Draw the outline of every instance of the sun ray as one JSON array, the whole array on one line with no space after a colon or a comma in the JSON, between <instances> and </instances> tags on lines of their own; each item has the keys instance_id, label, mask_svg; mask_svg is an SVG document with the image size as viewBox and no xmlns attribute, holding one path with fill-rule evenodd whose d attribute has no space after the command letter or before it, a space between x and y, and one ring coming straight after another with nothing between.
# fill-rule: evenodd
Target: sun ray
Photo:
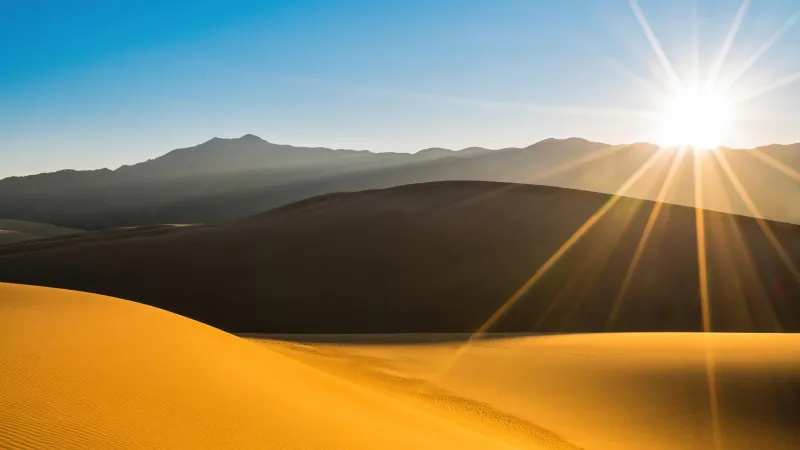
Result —
<instances>
[{"instance_id":1,"label":"sun ray","mask_svg":"<svg viewBox=\"0 0 800 450\"><path fill-rule=\"evenodd\" d=\"M661 87L658 84L651 81L638 74L621 62L598 51L596 51L599 57L603 59L611 68L628 77L633 81L645 87L653 94L658 97L664 98L668 97L668 93Z\"/></svg>"},{"instance_id":2,"label":"sun ray","mask_svg":"<svg viewBox=\"0 0 800 450\"><path fill-rule=\"evenodd\" d=\"M791 273L799 285L800 283L800 271L794 263L789 255L761 214L757 207L739 179L728 163L725 157L719 152L712 152L718 160L724 172L734 187L739 196L742 200L750 213L755 219L771 245L778 255L786 267Z\"/></svg>"},{"instance_id":3,"label":"sun ray","mask_svg":"<svg viewBox=\"0 0 800 450\"><path fill-rule=\"evenodd\" d=\"M573 234L533 275L525 284L521 287L474 333L475 337L485 334L495 323L551 269L570 248L586 234L622 197L630 188L660 157L662 152L657 152L648 159L626 182L619 190L617 194L614 195Z\"/></svg>"},{"instance_id":4,"label":"sun ray","mask_svg":"<svg viewBox=\"0 0 800 450\"><path fill-rule=\"evenodd\" d=\"M628 191L658 160L665 153L661 151L656 151L622 185L615 194L610 197L608 201L581 225L553 254L549 259L542 264L530 278L463 343L453 353L430 378L431 380L437 378L450 369L458 359L469 347L473 341L481 337L523 297L572 247L578 241L606 214L611 210Z\"/></svg>"},{"instance_id":5,"label":"sun ray","mask_svg":"<svg viewBox=\"0 0 800 450\"><path fill-rule=\"evenodd\" d=\"M624 108L611 108L536 104L508 101L487 100L483 99L448 95L386 87L357 84L309 76L293 75L289 76L283 76L286 80L303 83L309 85L330 88L376 96L438 104L462 106L473 108L526 112L537 114L557 114L596 117L625 117L652 118L658 115L657 111L645 110L632 110Z\"/></svg>"},{"instance_id":6,"label":"sun ray","mask_svg":"<svg viewBox=\"0 0 800 450\"><path fill-rule=\"evenodd\" d=\"M699 38L699 0L693 0L692 5L692 52L691 56L692 60L692 88L698 88L700 83L700 61Z\"/></svg>"},{"instance_id":7,"label":"sun ray","mask_svg":"<svg viewBox=\"0 0 800 450\"><path fill-rule=\"evenodd\" d=\"M719 425L719 413L717 396L715 363L711 338L712 325L708 283L708 273L705 222L703 206L703 198L702 155L695 153L694 158L695 213L699 290L701 305L702 325L705 337L705 355L708 395L712 429L712 437L714 449L722 449L721 436Z\"/></svg>"},{"instance_id":8,"label":"sun ray","mask_svg":"<svg viewBox=\"0 0 800 450\"><path fill-rule=\"evenodd\" d=\"M708 291L707 262L705 235L705 228L703 204L703 194L702 159L702 155L695 154L695 165L694 169L695 175L695 202L697 245L700 297L701 301L702 323L702 327L705 332L711 332L711 316Z\"/></svg>"},{"instance_id":9,"label":"sun ray","mask_svg":"<svg viewBox=\"0 0 800 450\"><path fill-rule=\"evenodd\" d=\"M591 253L584 254L582 268L573 271L570 282L558 294L550 303L534 325L532 330L540 330L543 325L551 316L558 306L568 298L570 302L569 309L561 319L562 326L568 323L570 318L578 311L595 284L614 253L621 238L627 233L632 220L644 203L640 201L633 204L633 208L626 210L618 211L628 216L621 219L622 223L615 227L611 235L604 236L603 243L596 246Z\"/></svg>"},{"instance_id":10,"label":"sun ray","mask_svg":"<svg viewBox=\"0 0 800 450\"><path fill-rule=\"evenodd\" d=\"M738 69L730 79L725 82L725 88L729 88L732 86L754 65L782 38L785 33L795 25L800 17L800 10L798 10L777 30L767 39L751 57L747 59L743 65Z\"/></svg>"},{"instance_id":11,"label":"sun ray","mask_svg":"<svg viewBox=\"0 0 800 450\"><path fill-rule=\"evenodd\" d=\"M761 279L751 252L740 228L740 216L728 214L713 223L719 227L715 232L708 233L715 238L718 250L723 256L723 264L728 264L726 268L737 267L742 269L742 273L727 273L734 285L740 285L734 288L736 292L741 292L741 298L745 303L744 311L748 315L750 310L747 304L758 306L758 312L764 312L755 319L758 320L767 320L772 331L780 332L783 328L771 300L767 296L764 290L764 285ZM722 211L728 211L732 209L731 196L738 195L731 192L717 178L718 184L717 188L722 192ZM740 281L744 281L754 288L750 290L743 291ZM730 232L724 233L725 220L728 224ZM748 316L751 321L752 325L752 316Z\"/></svg>"},{"instance_id":12,"label":"sun ray","mask_svg":"<svg viewBox=\"0 0 800 450\"><path fill-rule=\"evenodd\" d=\"M711 69L707 81L707 85L713 85L720 71L726 60L749 6L751 0L742 1L729 31L724 42L719 55Z\"/></svg>"},{"instance_id":13,"label":"sun ray","mask_svg":"<svg viewBox=\"0 0 800 450\"><path fill-rule=\"evenodd\" d=\"M708 233L715 237L716 246L723 258L727 259L726 272L730 278L734 291L740 293L738 297L729 297L730 311L734 311L735 307L741 305L748 322L738 326L745 326L749 329L760 329L765 320L772 332L781 332L782 327L773 305L763 289L763 283L741 230L736 216L729 215L722 218L716 223L718 229L716 234ZM724 233L725 225L722 220L727 221L727 227L730 231ZM739 305L734 304L734 300L739 301Z\"/></svg>"},{"instance_id":14,"label":"sun ray","mask_svg":"<svg viewBox=\"0 0 800 450\"><path fill-rule=\"evenodd\" d=\"M663 184L660 190L634 254L634 255L619 292L612 307L607 327L610 332L624 298L629 288L645 248L653 229L661 210L664 201L678 171L679 166L683 158L686 151L685 147L679 148Z\"/></svg>"},{"instance_id":15,"label":"sun ray","mask_svg":"<svg viewBox=\"0 0 800 450\"><path fill-rule=\"evenodd\" d=\"M773 168L788 176L796 181L800 182L800 171L795 170L772 157L762 152L758 149L753 149L746 152L747 154L752 156L771 166Z\"/></svg>"},{"instance_id":16,"label":"sun ray","mask_svg":"<svg viewBox=\"0 0 800 450\"><path fill-rule=\"evenodd\" d=\"M699 282L703 330L706 332L711 332L711 315L708 291L707 262L705 235L705 228L703 202L704 189L702 173L702 161L703 155L695 153L694 158L695 211L696 215L697 250L698 260Z\"/></svg>"},{"instance_id":17,"label":"sun ray","mask_svg":"<svg viewBox=\"0 0 800 450\"><path fill-rule=\"evenodd\" d=\"M673 67L665 53L658 39L650 26L644 13L640 7L637 0L629 0L629 4L638 22L658 60L672 84L678 89L682 89L682 82Z\"/></svg>"},{"instance_id":18,"label":"sun ray","mask_svg":"<svg viewBox=\"0 0 800 450\"><path fill-rule=\"evenodd\" d=\"M572 106L549 106L490 101L478 101L475 105L480 105L489 108L493 107L509 109L509 110L516 109L525 112L551 114L557 114L581 116L596 117L625 117L650 119L658 116L658 112L649 110L634 110L623 108L574 107Z\"/></svg>"},{"instance_id":19,"label":"sun ray","mask_svg":"<svg viewBox=\"0 0 800 450\"><path fill-rule=\"evenodd\" d=\"M800 71L780 79L773 83L738 97L731 102L732 106L738 105L756 98L773 91L800 80Z\"/></svg>"},{"instance_id":20,"label":"sun ray","mask_svg":"<svg viewBox=\"0 0 800 450\"><path fill-rule=\"evenodd\" d=\"M525 184L533 184L547 178L576 168L588 163L608 156L629 147L628 145L622 145L618 146L611 146L592 151L580 157L558 165L549 169L539 172L524 180ZM483 193L473 197L468 198L447 206L436 211L437 215L473 204L480 201L486 200L506 192L521 188L525 185L511 184L489 192Z\"/></svg>"},{"instance_id":21,"label":"sun ray","mask_svg":"<svg viewBox=\"0 0 800 450\"><path fill-rule=\"evenodd\" d=\"M563 297L570 295L583 279L583 273L588 270L589 260L593 259L597 256L593 253L592 258L588 258L583 267L579 270L577 275L574 273L567 285L563 287L555 298L550 302L545 310L541 314L538 320L533 326L533 330L539 330L543 323L547 320L558 305L563 301Z\"/></svg>"},{"instance_id":22,"label":"sun ray","mask_svg":"<svg viewBox=\"0 0 800 450\"><path fill-rule=\"evenodd\" d=\"M645 110L633 110L625 108L612 108L552 105L545 105L506 101L488 100L456 96L384 88L354 87L363 92L368 92L373 94L420 101L478 108L548 114L556 114L597 117L620 117L653 118L658 116L657 111Z\"/></svg>"},{"instance_id":23,"label":"sun ray","mask_svg":"<svg viewBox=\"0 0 800 450\"><path fill-rule=\"evenodd\" d=\"M752 285L758 289L757 294L751 298L759 305L766 305L765 311L767 319L774 332L783 332L783 327L774 306L764 291L763 284L750 251L739 227L736 216L731 215L726 218L732 223L734 247L739 255L743 255L744 261L742 267L748 280L751 280Z\"/></svg>"},{"instance_id":24,"label":"sun ray","mask_svg":"<svg viewBox=\"0 0 800 450\"><path fill-rule=\"evenodd\" d=\"M606 147L559 165L550 169L545 170L534 175L528 182L540 181L553 176L576 168L582 165L605 157L631 147L630 145L621 145L619 146Z\"/></svg>"}]
</instances>

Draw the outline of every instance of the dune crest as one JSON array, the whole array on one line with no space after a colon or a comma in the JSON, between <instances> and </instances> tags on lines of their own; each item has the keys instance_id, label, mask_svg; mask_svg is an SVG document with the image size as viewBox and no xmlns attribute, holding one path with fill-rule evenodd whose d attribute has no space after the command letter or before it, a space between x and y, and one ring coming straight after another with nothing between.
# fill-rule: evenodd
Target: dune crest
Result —
<instances>
[{"instance_id":1,"label":"dune crest","mask_svg":"<svg viewBox=\"0 0 800 450\"><path fill-rule=\"evenodd\" d=\"M329 374L264 347L191 320L152 307L111 298L75 292L0 284L0 327L3 331L0 365L0 449L137 448L336 448L369 449L476 448L505 449L516 448L499 436L473 430L465 424L414 407L359 384ZM544 443L530 442L528 448L554 448Z\"/></svg>"},{"instance_id":2,"label":"dune crest","mask_svg":"<svg viewBox=\"0 0 800 450\"><path fill-rule=\"evenodd\" d=\"M79 238L0 247L0 281L61 288L113 296L152 305L234 333L408 333L473 332L485 322L609 201L608 195L552 187L470 181L456 181L409 185L389 189L335 194L309 199L232 224L86 234ZM699 292L696 210L682 206L668 205L622 197L537 281L489 331L502 332L702 331L704 323ZM800 268L800 226L773 222L766 224L785 253L783 259L756 219L705 211L711 330L734 332L800 332L800 285L786 261ZM654 214L658 216L639 257L636 251Z\"/></svg>"},{"instance_id":3,"label":"dune crest","mask_svg":"<svg viewBox=\"0 0 800 450\"><path fill-rule=\"evenodd\" d=\"M719 449L793 449L800 440L798 401L800 397L800 334L648 333L494 336L474 341L462 352L466 335L412 335L372 335L332 337L272 336L238 337L184 317L134 302L78 292L0 283L0 444L2 449L181 448L516 449L715 449L714 424L710 415L707 348L712 349Z\"/></svg>"}]
</instances>

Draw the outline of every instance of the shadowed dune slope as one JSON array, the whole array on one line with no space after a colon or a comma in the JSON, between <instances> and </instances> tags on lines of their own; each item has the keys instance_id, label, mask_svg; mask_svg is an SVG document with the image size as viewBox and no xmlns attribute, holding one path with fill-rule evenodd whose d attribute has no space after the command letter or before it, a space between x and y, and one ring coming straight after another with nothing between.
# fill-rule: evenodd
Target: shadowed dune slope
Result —
<instances>
[{"instance_id":1,"label":"shadowed dune slope","mask_svg":"<svg viewBox=\"0 0 800 450\"><path fill-rule=\"evenodd\" d=\"M609 333L492 338L475 341L455 360L451 359L463 343L442 343L439 335L415 336L416 346L402 341L409 336L399 336L394 344L388 335L352 337L349 343L337 345L263 341L291 357L396 395L447 404L452 409L489 417L504 417L503 423L514 424L517 430L545 429L582 448L612 450L739 449L796 449L800 439L800 334ZM712 361L716 414L711 416L708 362Z\"/></svg>"},{"instance_id":2,"label":"shadowed dune slope","mask_svg":"<svg viewBox=\"0 0 800 450\"><path fill-rule=\"evenodd\" d=\"M41 239L73 235L83 233L83 231L75 229L59 227L47 224L7 219L0 219L0 245L3 245Z\"/></svg>"},{"instance_id":3,"label":"shadowed dune slope","mask_svg":"<svg viewBox=\"0 0 800 450\"><path fill-rule=\"evenodd\" d=\"M295 203L234 224L161 230L156 234L78 239L0 248L0 281L58 287L121 297L159 307L234 332L309 333L474 332L518 290L611 196L552 187L482 182L437 182L379 190L327 195ZM664 204L624 296L619 294L655 203L622 197L489 331L595 332L600 331L702 331L695 208ZM705 210L710 322L714 331L800 331L800 284L789 267L800 266L800 226L776 222L764 222L776 239L771 243L756 219Z\"/></svg>"},{"instance_id":4,"label":"shadowed dune slope","mask_svg":"<svg viewBox=\"0 0 800 450\"><path fill-rule=\"evenodd\" d=\"M126 301L82 293L0 284L0 326L3 330L0 351L0 449L166 448L307 449L349 448L353 449L468 448L513 449L506 437L487 428L475 431L468 420L439 408L417 408L375 390L332 375L277 353L272 345L267 348L168 312ZM528 449L577 448L552 438L522 441Z\"/></svg>"}]
</instances>

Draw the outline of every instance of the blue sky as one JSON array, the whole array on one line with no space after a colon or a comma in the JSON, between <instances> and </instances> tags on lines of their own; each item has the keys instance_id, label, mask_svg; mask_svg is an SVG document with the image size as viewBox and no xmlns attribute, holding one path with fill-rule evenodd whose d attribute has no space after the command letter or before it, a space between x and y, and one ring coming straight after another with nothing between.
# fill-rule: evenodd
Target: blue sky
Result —
<instances>
[{"instance_id":1,"label":"blue sky","mask_svg":"<svg viewBox=\"0 0 800 450\"><path fill-rule=\"evenodd\" d=\"M367 1L304 0L282 1L74 1L0 0L0 177L69 168L114 167L158 156L173 148L194 145L215 136L235 137L252 132L272 142L405 152L436 146L455 148L477 145L495 148L526 145L548 137L578 136L614 144L653 139L657 121L642 112L658 111L664 101L652 90L666 90L669 83L627 0L403 0ZM678 75L690 80L696 60L701 75L711 70L742 2L730 0L639 1L639 5ZM781 26L785 32L736 84L737 93L751 93L800 71L800 27L786 21L800 9L800 2L788 0L750 2L719 77L732 76ZM737 147L800 141L800 81L769 92L738 106L740 118L724 144ZM692 50L694 41L699 43L696 59Z\"/></svg>"}]
</instances>

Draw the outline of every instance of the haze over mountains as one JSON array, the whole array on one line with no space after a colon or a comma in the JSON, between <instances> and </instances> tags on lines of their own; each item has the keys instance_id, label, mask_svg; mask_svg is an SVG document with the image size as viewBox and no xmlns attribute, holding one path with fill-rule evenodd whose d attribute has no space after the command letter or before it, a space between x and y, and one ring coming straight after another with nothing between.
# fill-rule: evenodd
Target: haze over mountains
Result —
<instances>
[{"instance_id":1,"label":"haze over mountains","mask_svg":"<svg viewBox=\"0 0 800 450\"><path fill-rule=\"evenodd\" d=\"M150 304L235 332L464 332L474 330L535 273L558 248L616 193L625 196L527 296L519 313L497 325L504 331L700 330L695 209L698 198L706 213L712 307L723 311L713 317L714 329L732 331L800 331L800 310L787 299L800 298L799 260L800 184L793 175L800 167L800 145L767 147L746 151L723 149L716 153L662 149L647 143L614 146L578 139L549 139L524 148L447 150L437 147L410 154L310 148L271 144L251 134L237 139L217 139L118 170L69 171L0 180L0 217L20 218L97 231L79 235L12 244L0 247L0 281L59 287L111 295ZM656 199L676 205L663 207L620 308L615 304ZM765 237L764 226L748 216L765 216L776 239ZM612 311L619 322L608 323Z\"/></svg>"},{"instance_id":2,"label":"haze over mountains","mask_svg":"<svg viewBox=\"0 0 800 450\"><path fill-rule=\"evenodd\" d=\"M608 193L615 193L645 161L660 150L652 144L612 146L576 138L545 140L524 148L490 150L474 147L456 151L439 148L426 149L412 154L312 148L273 144L251 134L235 139L214 139L194 147L175 150L159 158L114 170L66 171L0 180L0 217L46 223L82 229L96 229L164 223L219 223L242 218L297 200L331 192L381 188L420 182L451 180L479 180L543 184ZM800 172L800 143L790 146L774 145L751 151L721 150L722 154L765 218L800 224L800 184L791 174ZM718 162L707 154L702 156L706 185L702 207L710 209L749 215L753 214ZM690 154L681 162L674 184L663 200L671 203L694 206L693 173L694 154ZM659 191L642 188L627 192L629 196L654 199ZM787 171L778 171L753 152L780 163ZM654 181L664 181L667 170L662 166Z\"/></svg>"}]
</instances>

